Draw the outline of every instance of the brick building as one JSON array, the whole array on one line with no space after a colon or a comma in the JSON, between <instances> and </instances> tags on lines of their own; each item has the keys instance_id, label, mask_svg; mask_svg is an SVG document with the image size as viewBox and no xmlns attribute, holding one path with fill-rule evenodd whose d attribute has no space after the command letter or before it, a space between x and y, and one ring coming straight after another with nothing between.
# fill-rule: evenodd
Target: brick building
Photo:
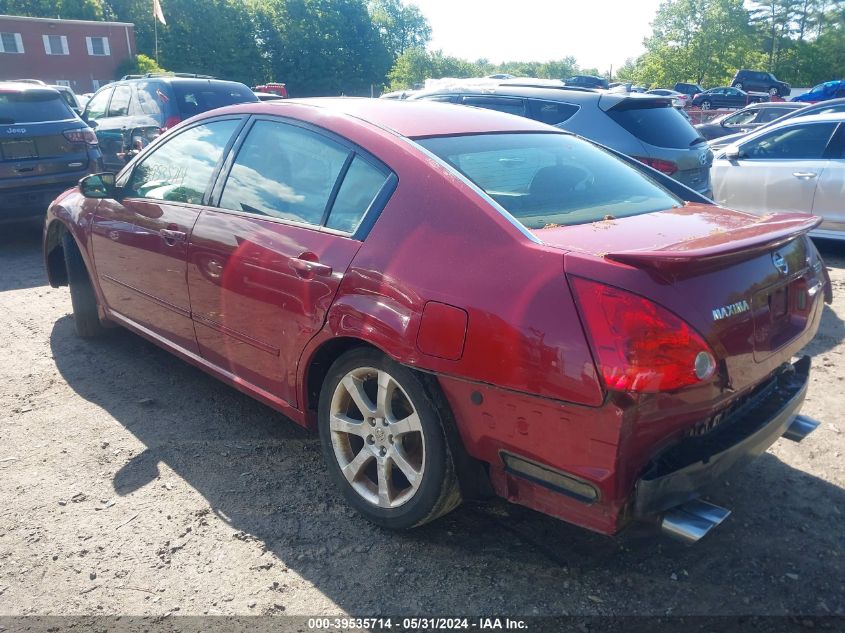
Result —
<instances>
[{"instance_id":1,"label":"brick building","mask_svg":"<svg viewBox=\"0 0 845 633\"><path fill-rule=\"evenodd\" d=\"M26 78L42 80L49 84L63 84L69 86L77 93L87 93L114 79L118 68L127 58L137 54L133 23L36 18L0 15L0 80Z\"/></svg>"}]
</instances>

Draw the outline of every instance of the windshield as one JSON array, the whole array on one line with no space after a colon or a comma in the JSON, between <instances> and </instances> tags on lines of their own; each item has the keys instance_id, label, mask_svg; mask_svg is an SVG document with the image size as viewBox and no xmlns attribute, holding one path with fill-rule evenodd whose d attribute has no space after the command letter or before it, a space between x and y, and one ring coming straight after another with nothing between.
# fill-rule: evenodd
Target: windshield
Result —
<instances>
[{"instance_id":1,"label":"windshield","mask_svg":"<svg viewBox=\"0 0 845 633\"><path fill-rule=\"evenodd\" d=\"M0 93L0 124L34 123L65 120L75 118L74 114L63 100L57 91L44 91L33 91Z\"/></svg>"},{"instance_id":2,"label":"windshield","mask_svg":"<svg viewBox=\"0 0 845 633\"><path fill-rule=\"evenodd\" d=\"M503 207L529 230L561 225L573 225L652 212L682 206L682 202L652 180L606 151L573 136L564 134L488 134L423 139L417 142L462 173Z\"/></svg>"}]
</instances>

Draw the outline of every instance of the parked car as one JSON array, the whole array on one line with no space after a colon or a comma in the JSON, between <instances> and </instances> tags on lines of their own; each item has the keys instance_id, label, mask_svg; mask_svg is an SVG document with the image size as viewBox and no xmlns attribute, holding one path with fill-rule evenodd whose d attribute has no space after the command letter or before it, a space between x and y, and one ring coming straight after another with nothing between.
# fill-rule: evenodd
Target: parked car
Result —
<instances>
[{"instance_id":1,"label":"parked car","mask_svg":"<svg viewBox=\"0 0 845 633\"><path fill-rule=\"evenodd\" d=\"M689 83L679 82L674 85L673 89L678 92L688 95L689 97L693 97L699 93L704 92L704 89L700 85L693 83Z\"/></svg>"},{"instance_id":2,"label":"parked car","mask_svg":"<svg viewBox=\"0 0 845 633\"><path fill-rule=\"evenodd\" d=\"M162 132L199 113L230 104L258 101L258 97L245 85L237 82L218 80L209 76L186 74L150 74L128 75L119 81L108 84L96 92L85 106L82 118L93 127L97 135L106 169L117 171Z\"/></svg>"},{"instance_id":3,"label":"parked car","mask_svg":"<svg viewBox=\"0 0 845 633\"><path fill-rule=\"evenodd\" d=\"M606 89L609 87L607 78L590 75L575 75L562 80L566 86L570 86L601 89Z\"/></svg>"},{"instance_id":4,"label":"parked car","mask_svg":"<svg viewBox=\"0 0 845 633\"><path fill-rule=\"evenodd\" d=\"M805 105L785 102L773 103L766 102L753 104L736 112L724 115L705 123L694 126L702 136L709 141L726 135L751 131L765 124L773 121L792 111L801 109Z\"/></svg>"},{"instance_id":5,"label":"parked car","mask_svg":"<svg viewBox=\"0 0 845 633\"><path fill-rule=\"evenodd\" d=\"M36 217L43 218L49 204L59 193L76 184L82 176L102 170L102 157L93 131L73 112L57 90L50 87L29 83L0 82L0 224Z\"/></svg>"},{"instance_id":6,"label":"parked car","mask_svg":"<svg viewBox=\"0 0 845 633\"><path fill-rule=\"evenodd\" d=\"M805 232L817 223L803 214L764 219L718 208L680 184L677 195L642 173L660 174L582 139L528 119L439 103L337 98L238 105L206 113L164 134L118 174L90 176L51 205L43 245L51 285L69 284L76 330L85 337L98 334L103 320L122 325L318 432L328 473L352 508L380 526L406 529L431 521L484 490L602 533L614 533L636 520L660 519L668 532L694 541L729 513L697 498L700 491L783 436L800 440L815 424L798 414L808 386L809 358L790 361L814 336L830 288L822 261ZM796 297L782 311L773 297Z\"/></svg>"},{"instance_id":7,"label":"parked car","mask_svg":"<svg viewBox=\"0 0 845 633\"><path fill-rule=\"evenodd\" d=\"M254 91L255 96L257 97L259 101L271 101L280 100L285 98L275 93L269 93Z\"/></svg>"},{"instance_id":8,"label":"parked car","mask_svg":"<svg viewBox=\"0 0 845 633\"><path fill-rule=\"evenodd\" d=\"M636 158L706 196L710 195L709 171L712 155L705 141L667 98L610 91L602 91L564 86L537 85L515 80L482 88L458 85L419 93L411 98L449 102L506 112L530 118L567 130Z\"/></svg>"},{"instance_id":9,"label":"parked car","mask_svg":"<svg viewBox=\"0 0 845 633\"><path fill-rule=\"evenodd\" d=\"M786 120L801 116L839 112L845 112L845 98L840 98L816 104L812 104L789 112L785 114L771 123L765 124L757 129L763 129ZM716 139L710 143L711 149L715 152L727 146L737 142L748 134L744 132L741 132Z\"/></svg>"},{"instance_id":10,"label":"parked car","mask_svg":"<svg viewBox=\"0 0 845 633\"><path fill-rule=\"evenodd\" d=\"M810 91L792 98L792 102L814 103L832 99L845 97L845 80L840 80L836 81L831 81L816 85Z\"/></svg>"},{"instance_id":11,"label":"parked car","mask_svg":"<svg viewBox=\"0 0 845 633\"><path fill-rule=\"evenodd\" d=\"M77 115L81 114L82 109L76 95L69 86L59 84L53 85L48 85L45 81L29 78L22 79L13 79L12 82L25 83L44 86L48 86L57 90L68 105Z\"/></svg>"},{"instance_id":12,"label":"parked car","mask_svg":"<svg viewBox=\"0 0 845 633\"><path fill-rule=\"evenodd\" d=\"M716 108L743 108L752 103L767 101L769 100L768 95L761 93L747 93L741 89L730 87L717 87L706 90L694 96L690 102L690 106L699 107L705 110Z\"/></svg>"},{"instance_id":13,"label":"parked car","mask_svg":"<svg viewBox=\"0 0 845 633\"><path fill-rule=\"evenodd\" d=\"M689 95L677 91L666 89L654 89L646 91L646 94L651 94L659 96L668 97L673 100L673 105L676 107L682 108L686 106L689 99Z\"/></svg>"},{"instance_id":14,"label":"parked car","mask_svg":"<svg viewBox=\"0 0 845 633\"><path fill-rule=\"evenodd\" d=\"M842 191L845 180L845 113L826 114L795 117L750 134L739 142L724 149L713 163L714 199L722 204L761 215L776 212L801 212L822 218L821 226L811 235L845 240L845 208Z\"/></svg>"},{"instance_id":15,"label":"parked car","mask_svg":"<svg viewBox=\"0 0 845 633\"><path fill-rule=\"evenodd\" d=\"M786 97L790 95L791 89L790 84L780 81L772 74L768 72L743 69L736 73L731 83L731 86L747 92L755 91L768 93L772 97Z\"/></svg>"}]
</instances>

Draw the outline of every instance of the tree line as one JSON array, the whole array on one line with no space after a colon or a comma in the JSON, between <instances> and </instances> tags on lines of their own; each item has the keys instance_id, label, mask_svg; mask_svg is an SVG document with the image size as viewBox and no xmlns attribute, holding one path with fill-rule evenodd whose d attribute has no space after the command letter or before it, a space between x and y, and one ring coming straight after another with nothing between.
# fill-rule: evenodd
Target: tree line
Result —
<instances>
[{"instance_id":1,"label":"tree line","mask_svg":"<svg viewBox=\"0 0 845 633\"><path fill-rule=\"evenodd\" d=\"M575 74L600 74L596 68L581 69L572 55L548 62L508 62L495 64L486 59L468 60L427 50L432 28L417 7L399 0L160 0L168 25L158 25L158 64L154 63L155 35L151 0L0 0L0 13L58 18L134 22L138 51L144 55L121 69L147 71L160 69L206 74L254 85L270 80L286 82L292 96L329 95L366 95L386 89L408 89L428 78L485 76L496 73L558 79ZM652 32L644 41L646 53L618 68L614 78L652 86L670 86L677 81L692 81L708 86L726 84L738 68L765 69L796 86L810 86L829 79L845 78L845 0L664 0L652 23Z\"/></svg>"},{"instance_id":2,"label":"tree line","mask_svg":"<svg viewBox=\"0 0 845 633\"><path fill-rule=\"evenodd\" d=\"M797 87L809 87L824 81L845 78L845 0L669 0L665 0L660 6L652 25L652 33L644 42L646 52L637 59L630 59L616 72L619 79L649 85L671 86L675 81L691 81L705 86L726 85L738 69L745 68L768 71Z\"/></svg>"}]
</instances>

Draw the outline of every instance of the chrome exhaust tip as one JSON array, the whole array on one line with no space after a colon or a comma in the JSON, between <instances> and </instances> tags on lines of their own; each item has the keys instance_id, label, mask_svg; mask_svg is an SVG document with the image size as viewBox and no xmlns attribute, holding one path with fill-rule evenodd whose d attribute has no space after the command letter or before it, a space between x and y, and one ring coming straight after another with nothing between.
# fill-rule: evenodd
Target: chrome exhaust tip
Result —
<instances>
[{"instance_id":1,"label":"chrome exhaust tip","mask_svg":"<svg viewBox=\"0 0 845 633\"><path fill-rule=\"evenodd\" d=\"M815 430L821 423L807 416L801 415L797 415L783 434L783 437L795 442L801 442L804 438Z\"/></svg>"},{"instance_id":2,"label":"chrome exhaust tip","mask_svg":"<svg viewBox=\"0 0 845 633\"><path fill-rule=\"evenodd\" d=\"M701 539L711 530L723 522L730 515L731 511L699 499L695 499L671 509L661 518L660 526L662 531L672 537L688 543L694 543Z\"/></svg>"}]
</instances>

